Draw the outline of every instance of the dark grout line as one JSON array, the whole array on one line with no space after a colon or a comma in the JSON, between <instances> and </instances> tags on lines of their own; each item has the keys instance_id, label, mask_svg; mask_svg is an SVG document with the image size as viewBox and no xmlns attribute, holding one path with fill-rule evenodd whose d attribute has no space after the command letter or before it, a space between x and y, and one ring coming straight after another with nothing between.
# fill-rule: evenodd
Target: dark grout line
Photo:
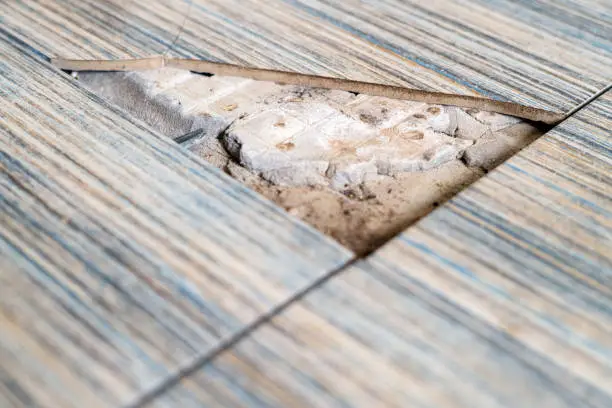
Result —
<instances>
[{"instance_id":1,"label":"dark grout line","mask_svg":"<svg viewBox=\"0 0 612 408\"><path fill-rule=\"evenodd\" d=\"M592 103L594 101L604 94L612 89L612 82L594 94L589 97L581 103L565 114L562 120L563 121L569 118Z\"/></svg>"},{"instance_id":2,"label":"dark grout line","mask_svg":"<svg viewBox=\"0 0 612 408\"><path fill-rule=\"evenodd\" d=\"M228 350L247 337L261 326L265 324L285 310L294 303L299 301L304 297L361 260L364 257L356 256L342 265L328 273L320 277L304 288L295 293L284 301L265 313L236 333L228 338L219 342L213 349L196 357L188 364L180 368L174 373L166 377L158 384L137 396L135 401L127 404L122 408L140 408L151 402L179 384L181 380L193 374L212 360L224 352Z\"/></svg>"}]
</instances>

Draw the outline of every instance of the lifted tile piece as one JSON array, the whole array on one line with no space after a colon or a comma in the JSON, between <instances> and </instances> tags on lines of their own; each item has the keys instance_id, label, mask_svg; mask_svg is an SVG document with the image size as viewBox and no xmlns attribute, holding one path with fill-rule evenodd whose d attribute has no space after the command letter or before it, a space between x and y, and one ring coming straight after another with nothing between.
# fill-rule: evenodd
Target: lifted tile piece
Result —
<instances>
[{"instance_id":1,"label":"lifted tile piece","mask_svg":"<svg viewBox=\"0 0 612 408\"><path fill-rule=\"evenodd\" d=\"M213 348L324 275L344 264L352 254L174 143L90 92L0 32L0 109L2 116L0 127L0 406L81 407L121 407L178 369L183 364ZM147 118L167 125L192 126L177 107L169 116L167 106L144 100L140 105Z\"/></svg>"}]
</instances>

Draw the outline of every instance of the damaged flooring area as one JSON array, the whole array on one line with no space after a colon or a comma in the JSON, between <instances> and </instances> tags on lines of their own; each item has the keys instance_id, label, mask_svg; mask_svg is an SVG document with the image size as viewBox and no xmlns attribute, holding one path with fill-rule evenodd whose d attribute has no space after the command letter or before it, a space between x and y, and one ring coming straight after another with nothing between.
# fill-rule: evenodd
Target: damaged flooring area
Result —
<instances>
[{"instance_id":1,"label":"damaged flooring area","mask_svg":"<svg viewBox=\"0 0 612 408\"><path fill-rule=\"evenodd\" d=\"M292 214L332 237L358 254L368 253L477 179L539 136L544 130L517 118L494 113L356 94L342 91L307 88L232 77L202 75L183 70L165 68L157 70L133 72L80 72L73 75L93 92L109 100L276 203Z\"/></svg>"}]
</instances>

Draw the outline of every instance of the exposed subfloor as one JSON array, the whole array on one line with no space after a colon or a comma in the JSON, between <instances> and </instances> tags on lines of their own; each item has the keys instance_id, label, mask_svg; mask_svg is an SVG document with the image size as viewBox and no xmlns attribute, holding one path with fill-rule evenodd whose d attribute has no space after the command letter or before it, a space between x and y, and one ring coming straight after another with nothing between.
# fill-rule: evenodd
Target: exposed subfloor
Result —
<instances>
[{"instance_id":1,"label":"exposed subfloor","mask_svg":"<svg viewBox=\"0 0 612 408\"><path fill-rule=\"evenodd\" d=\"M201 75L167 68L162 70L121 73L81 72L78 77L89 89L115 103L162 133L182 143L185 147L313 226L359 254L371 251L477 179L539 136L542 130L515 118L492 113L354 94L348 92L298 87L238 78Z\"/></svg>"}]
</instances>

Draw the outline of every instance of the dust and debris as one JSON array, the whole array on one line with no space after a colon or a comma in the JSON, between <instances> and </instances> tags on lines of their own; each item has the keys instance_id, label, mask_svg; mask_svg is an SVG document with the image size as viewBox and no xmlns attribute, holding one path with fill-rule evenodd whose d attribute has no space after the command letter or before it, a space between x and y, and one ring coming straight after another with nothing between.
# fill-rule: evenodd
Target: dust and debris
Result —
<instances>
[{"instance_id":1,"label":"dust and debris","mask_svg":"<svg viewBox=\"0 0 612 408\"><path fill-rule=\"evenodd\" d=\"M303 220L360 255L366 254L375 249L411 224L415 222L484 174L481 169L468 167L457 160L430 171L423 172L405 173L399 176L367 181L358 186L341 191L336 191L323 186L299 186L289 187L275 186L261 179L251 179L245 182L251 188L273 201L293 215Z\"/></svg>"}]
</instances>

